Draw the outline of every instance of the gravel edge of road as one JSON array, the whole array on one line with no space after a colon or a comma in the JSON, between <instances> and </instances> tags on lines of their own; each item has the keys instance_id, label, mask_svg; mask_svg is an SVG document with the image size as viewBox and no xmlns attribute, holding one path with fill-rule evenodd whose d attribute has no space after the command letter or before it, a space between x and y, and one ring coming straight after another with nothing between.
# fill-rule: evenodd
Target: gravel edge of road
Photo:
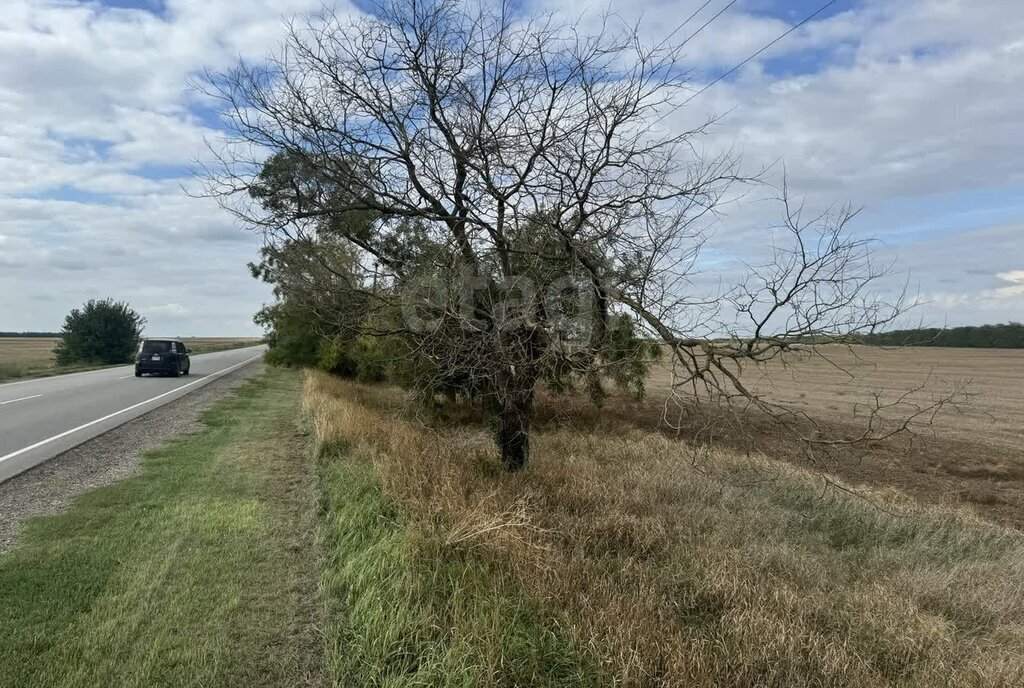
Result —
<instances>
[{"instance_id":1,"label":"gravel edge of road","mask_svg":"<svg viewBox=\"0 0 1024 688\"><path fill-rule=\"evenodd\" d=\"M176 436L203 431L204 425L199 416L216 402L232 393L249 378L261 374L265 368L263 361L256 361L221 377L183 396L73 448L0 484L0 555L16 546L22 524L29 518L60 514L78 495L98 487L115 483L138 474L142 455L163 445Z\"/></svg>"}]
</instances>

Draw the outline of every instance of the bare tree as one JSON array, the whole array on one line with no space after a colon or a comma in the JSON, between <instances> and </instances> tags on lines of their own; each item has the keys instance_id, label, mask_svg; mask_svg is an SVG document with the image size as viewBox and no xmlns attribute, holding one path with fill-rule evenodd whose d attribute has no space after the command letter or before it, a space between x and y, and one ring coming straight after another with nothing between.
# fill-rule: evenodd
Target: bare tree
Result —
<instances>
[{"instance_id":1,"label":"bare tree","mask_svg":"<svg viewBox=\"0 0 1024 688\"><path fill-rule=\"evenodd\" d=\"M782 193L783 239L765 265L750 267L749 278L713 297L697 295L691 283L707 222L732 183L745 181L733 155L700 155L698 139L712 121L686 132L664 129L662 120L691 93L682 56L685 43L645 45L636 29L606 15L591 32L548 16L520 17L509 4L471 6L458 0L398 1L378 5L373 14L352 20L329 13L291 23L283 51L265 64L209 75L201 88L221 101L234 134L218 152L220 165L207 171L210 193L272 243L326 235L342 240L362 255L363 277L351 286L400 318L366 320L366 333L402 337L424 361L423 385L451 384L493 409L502 459L510 471L525 467L534 392L544 380L557 387L582 379L599 399L602 379L637 382L655 340L672 358L678 402L698 409L697 397L743 401L785 422L789 412L762 399L742 382L742 366L762 364L790 349L817 345L892 322L902 302L881 302L870 291L883 272L872 265L870 244L849 238L844 230L854 212L842 208L810 219ZM357 212L370 223L343 221Z\"/></svg>"}]
</instances>

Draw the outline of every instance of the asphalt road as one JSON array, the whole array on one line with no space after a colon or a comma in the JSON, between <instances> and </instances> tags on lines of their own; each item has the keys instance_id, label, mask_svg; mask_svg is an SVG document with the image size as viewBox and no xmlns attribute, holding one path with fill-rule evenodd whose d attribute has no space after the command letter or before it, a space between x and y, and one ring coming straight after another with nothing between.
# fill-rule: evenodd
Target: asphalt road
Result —
<instances>
[{"instance_id":1,"label":"asphalt road","mask_svg":"<svg viewBox=\"0 0 1024 688\"><path fill-rule=\"evenodd\" d=\"M127 366L11 383L0 385L0 482L56 456L82 442L190 393L224 374L258 360L266 348L259 346L192 356L190 375L177 378L147 376L135 379L133 366Z\"/></svg>"}]
</instances>

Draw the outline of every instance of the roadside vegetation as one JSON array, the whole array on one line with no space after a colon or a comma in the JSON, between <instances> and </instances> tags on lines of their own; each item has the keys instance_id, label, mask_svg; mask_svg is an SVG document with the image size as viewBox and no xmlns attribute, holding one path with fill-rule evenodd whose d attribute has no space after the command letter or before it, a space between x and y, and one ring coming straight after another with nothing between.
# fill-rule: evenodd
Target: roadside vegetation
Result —
<instances>
[{"instance_id":1,"label":"roadside vegetation","mask_svg":"<svg viewBox=\"0 0 1024 688\"><path fill-rule=\"evenodd\" d=\"M73 309L66 317L60 338L54 350L55 359L58 366L80 365L107 365L131 362L138 349L145 323L145 319L127 304L108 300L90 300L79 309Z\"/></svg>"},{"instance_id":2,"label":"roadside vegetation","mask_svg":"<svg viewBox=\"0 0 1024 688\"><path fill-rule=\"evenodd\" d=\"M857 495L797 467L720 448L695 447L615 415L545 394L539 398L531 470L509 476L495 456L486 414L466 403L427 410L412 393L392 385L367 385L326 373L276 368L205 413L206 429L145 456L140 476L82 495L64 515L29 521L15 549L0 557L0 676L12 685L423 686L1019 686L1024 678L1024 536L960 510L917 503L895 491L861 490Z\"/></svg>"},{"instance_id":3,"label":"roadside vegetation","mask_svg":"<svg viewBox=\"0 0 1024 688\"><path fill-rule=\"evenodd\" d=\"M490 454L488 431L472 411L429 420L396 388L366 386L315 372L308 375L303 399L317 442L326 513L324 590L333 609L328 630L329 666L337 685L550 685L1017 686L1024 680L1024 537L961 511L923 506L890 491L854 495L826 488L821 476L773 461L712 450L696 465L681 442L604 419L597 425L580 425L544 402L530 471L510 479Z\"/></svg>"},{"instance_id":4,"label":"roadside vegetation","mask_svg":"<svg viewBox=\"0 0 1024 688\"><path fill-rule=\"evenodd\" d=\"M278 370L249 383L205 414L206 429L144 456L140 476L81 495L64 515L29 521L14 550L0 556L0 686L146 686L161 685L252 686L319 685L323 658L316 582L314 473L295 403L301 382L299 374Z\"/></svg>"},{"instance_id":5,"label":"roadside vegetation","mask_svg":"<svg viewBox=\"0 0 1024 688\"><path fill-rule=\"evenodd\" d=\"M0 338L0 383L7 381L27 378L42 377L62 373L82 372L107 367L103 365L81 365L67 366L58 368L53 361L52 349L47 349L39 355L32 352L28 358L21 355L26 349L36 349L34 343L27 346L22 346L17 342L4 338Z\"/></svg>"},{"instance_id":6,"label":"roadside vegetation","mask_svg":"<svg viewBox=\"0 0 1024 688\"><path fill-rule=\"evenodd\" d=\"M0 381L38 374L42 371L51 369L56 365L53 350L59 339L59 333L9 332L0 333Z\"/></svg>"},{"instance_id":7,"label":"roadside vegetation","mask_svg":"<svg viewBox=\"0 0 1024 688\"><path fill-rule=\"evenodd\" d=\"M91 299L80 308L73 309L65 318L62 330L56 337L48 337L43 333L28 333L20 337L0 337L0 380L34 376L47 373L47 368L54 368L53 372L77 372L131 362L139 347L145 320L127 304L110 299L100 300ZM43 346L49 342L52 348L44 354Z\"/></svg>"}]
</instances>

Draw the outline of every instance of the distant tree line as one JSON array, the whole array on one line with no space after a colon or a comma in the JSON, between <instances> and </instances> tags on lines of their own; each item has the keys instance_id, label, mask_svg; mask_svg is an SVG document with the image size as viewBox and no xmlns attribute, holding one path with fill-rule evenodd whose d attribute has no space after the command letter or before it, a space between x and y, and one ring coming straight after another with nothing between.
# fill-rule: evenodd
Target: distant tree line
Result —
<instances>
[{"instance_id":1,"label":"distant tree line","mask_svg":"<svg viewBox=\"0 0 1024 688\"><path fill-rule=\"evenodd\" d=\"M923 328L908 330L897 330L879 333L860 335L856 339L863 344L886 346L927 346L950 347L991 348L1024 348L1024 324L1017 322L1011 322L1006 324L996 324L976 326L966 326L951 328Z\"/></svg>"},{"instance_id":2,"label":"distant tree line","mask_svg":"<svg viewBox=\"0 0 1024 688\"><path fill-rule=\"evenodd\" d=\"M24 332L2 331L0 333L0 337L38 338L52 338L61 336L59 332L36 332L28 331Z\"/></svg>"}]
</instances>

